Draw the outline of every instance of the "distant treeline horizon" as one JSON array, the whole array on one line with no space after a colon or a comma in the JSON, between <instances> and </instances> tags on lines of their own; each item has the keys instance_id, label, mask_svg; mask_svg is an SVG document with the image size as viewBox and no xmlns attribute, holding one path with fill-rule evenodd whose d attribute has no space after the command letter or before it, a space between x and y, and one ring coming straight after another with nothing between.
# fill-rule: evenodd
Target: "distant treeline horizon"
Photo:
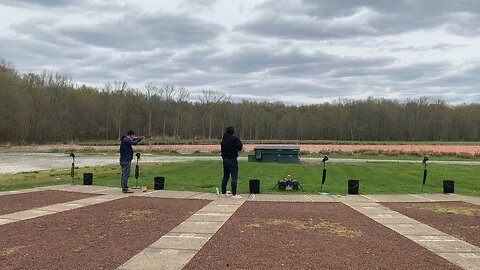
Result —
<instances>
[{"instance_id":1,"label":"distant treeline horizon","mask_svg":"<svg viewBox=\"0 0 480 270\"><path fill-rule=\"evenodd\" d=\"M382 98L371 98L359 100L346 99L318 104L297 106L276 102L262 102L250 101L232 102L229 95L225 92L208 89L203 90L196 102L189 100L190 92L182 87L147 82L142 90L131 88L126 81L113 81L100 88L76 84L67 76L51 72L21 74L4 61L0 61L0 128L1 144L9 143L16 144L49 143L95 140L116 140L129 129L135 130L138 135L184 139L220 139L226 127L234 126L238 137L248 140L328 140L351 141L480 141L480 103L452 105L443 100L424 97L401 101Z\"/></svg>"}]
</instances>

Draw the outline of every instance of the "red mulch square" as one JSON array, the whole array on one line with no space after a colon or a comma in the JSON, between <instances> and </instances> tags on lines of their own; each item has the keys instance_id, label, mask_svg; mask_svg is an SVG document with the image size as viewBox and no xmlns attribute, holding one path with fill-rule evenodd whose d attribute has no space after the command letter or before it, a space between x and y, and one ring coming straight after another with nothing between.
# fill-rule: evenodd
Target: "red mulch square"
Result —
<instances>
[{"instance_id":1,"label":"red mulch square","mask_svg":"<svg viewBox=\"0 0 480 270\"><path fill-rule=\"evenodd\" d=\"M60 191L52 190L48 190L44 191L39 191L33 192L4 195L0 196L0 215L3 215L45 206L92 197L94 196L98 196L98 194L94 194L73 192Z\"/></svg>"},{"instance_id":2,"label":"red mulch square","mask_svg":"<svg viewBox=\"0 0 480 270\"><path fill-rule=\"evenodd\" d=\"M115 269L157 240L207 204L207 200L166 199L162 198L129 197L125 198L80 208L33 219L21 221L0 226L0 263L1 269L69 269Z\"/></svg>"},{"instance_id":3,"label":"red mulch square","mask_svg":"<svg viewBox=\"0 0 480 270\"><path fill-rule=\"evenodd\" d=\"M340 203L291 203L269 202L246 202L195 256L184 269L358 269L461 269L410 240L372 220L358 212Z\"/></svg>"},{"instance_id":4,"label":"red mulch square","mask_svg":"<svg viewBox=\"0 0 480 270\"><path fill-rule=\"evenodd\" d=\"M480 206L478 205L462 202L435 202L433 203L383 203L384 206L437 229L445 233L470 243L476 246L480 247Z\"/></svg>"}]
</instances>

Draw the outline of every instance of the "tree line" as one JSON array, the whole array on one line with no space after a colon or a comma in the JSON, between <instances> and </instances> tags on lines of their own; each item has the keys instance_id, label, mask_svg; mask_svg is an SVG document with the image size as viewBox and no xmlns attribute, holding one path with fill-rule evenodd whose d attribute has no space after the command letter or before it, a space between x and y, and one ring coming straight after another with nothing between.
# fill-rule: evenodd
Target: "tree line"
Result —
<instances>
[{"instance_id":1,"label":"tree line","mask_svg":"<svg viewBox=\"0 0 480 270\"><path fill-rule=\"evenodd\" d=\"M334 102L299 106L292 106L279 102L255 102L251 101L233 102L226 92L206 89L197 97L197 101L192 101L190 92L183 87L147 82L142 89L134 89L124 81L115 81L98 88L85 85L78 85L67 76L52 72L21 74L4 61L0 61L0 135L3 143L20 144L66 142L92 140L116 140L129 129L134 129L138 134L159 138L200 139L220 139L226 127L232 125L242 139L259 140L271 139L306 140L401 141L480 141L480 104L469 104L451 105L442 100L421 98L402 101L380 98L370 98L362 100L340 99Z\"/></svg>"}]
</instances>

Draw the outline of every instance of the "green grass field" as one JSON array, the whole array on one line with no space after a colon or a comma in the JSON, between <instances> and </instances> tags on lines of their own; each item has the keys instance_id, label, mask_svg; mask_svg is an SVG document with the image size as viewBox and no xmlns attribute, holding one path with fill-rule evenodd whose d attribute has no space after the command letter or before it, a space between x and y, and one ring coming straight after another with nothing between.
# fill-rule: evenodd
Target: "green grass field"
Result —
<instances>
[{"instance_id":1,"label":"green grass field","mask_svg":"<svg viewBox=\"0 0 480 270\"><path fill-rule=\"evenodd\" d=\"M322 190L335 194L346 194L348 179L360 179L360 194L397 194L420 193L423 173L423 167L420 161L418 164L398 163L327 163L327 180ZM248 180L255 178L261 180L261 193L306 194L317 194L320 188L322 172L322 166L318 164L287 164L238 162L240 167L238 189L240 194L249 193ZM219 187L223 173L221 161L196 161L194 162L164 163L145 163L141 165L141 172L139 180L140 185L146 184L152 190L154 176L165 176L165 189L174 190L183 190L205 192L214 192L216 187ZM474 165L458 165L428 164L428 172L427 183L424 191L431 193L443 193L442 180L455 180L455 193L478 196L480 190L479 167ZM0 191L10 190L49 185L72 183L68 170L53 170L51 171L0 175ZM103 166L77 169L76 173L75 184L82 184L82 172L94 172L94 185L119 187L120 177L120 166ZM278 191L275 186L278 180L286 177L288 174L299 181L303 188L296 191ZM134 170L134 164L132 164L132 173L129 182L130 187L135 185Z\"/></svg>"}]
</instances>

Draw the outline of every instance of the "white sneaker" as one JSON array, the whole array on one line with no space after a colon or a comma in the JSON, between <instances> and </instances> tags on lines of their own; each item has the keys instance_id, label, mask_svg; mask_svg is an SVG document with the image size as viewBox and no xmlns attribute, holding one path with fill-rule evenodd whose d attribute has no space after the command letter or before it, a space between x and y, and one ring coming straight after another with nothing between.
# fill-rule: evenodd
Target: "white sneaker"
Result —
<instances>
[{"instance_id":1,"label":"white sneaker","mask_svg":"<svg viewBox=\"0 0 480 270\"><path fill-rule=\"evenodd\" d=\"M240 199L243 197L239 195L233 195L232 198L235 199Z\"/></svg>"}]
</instances>

